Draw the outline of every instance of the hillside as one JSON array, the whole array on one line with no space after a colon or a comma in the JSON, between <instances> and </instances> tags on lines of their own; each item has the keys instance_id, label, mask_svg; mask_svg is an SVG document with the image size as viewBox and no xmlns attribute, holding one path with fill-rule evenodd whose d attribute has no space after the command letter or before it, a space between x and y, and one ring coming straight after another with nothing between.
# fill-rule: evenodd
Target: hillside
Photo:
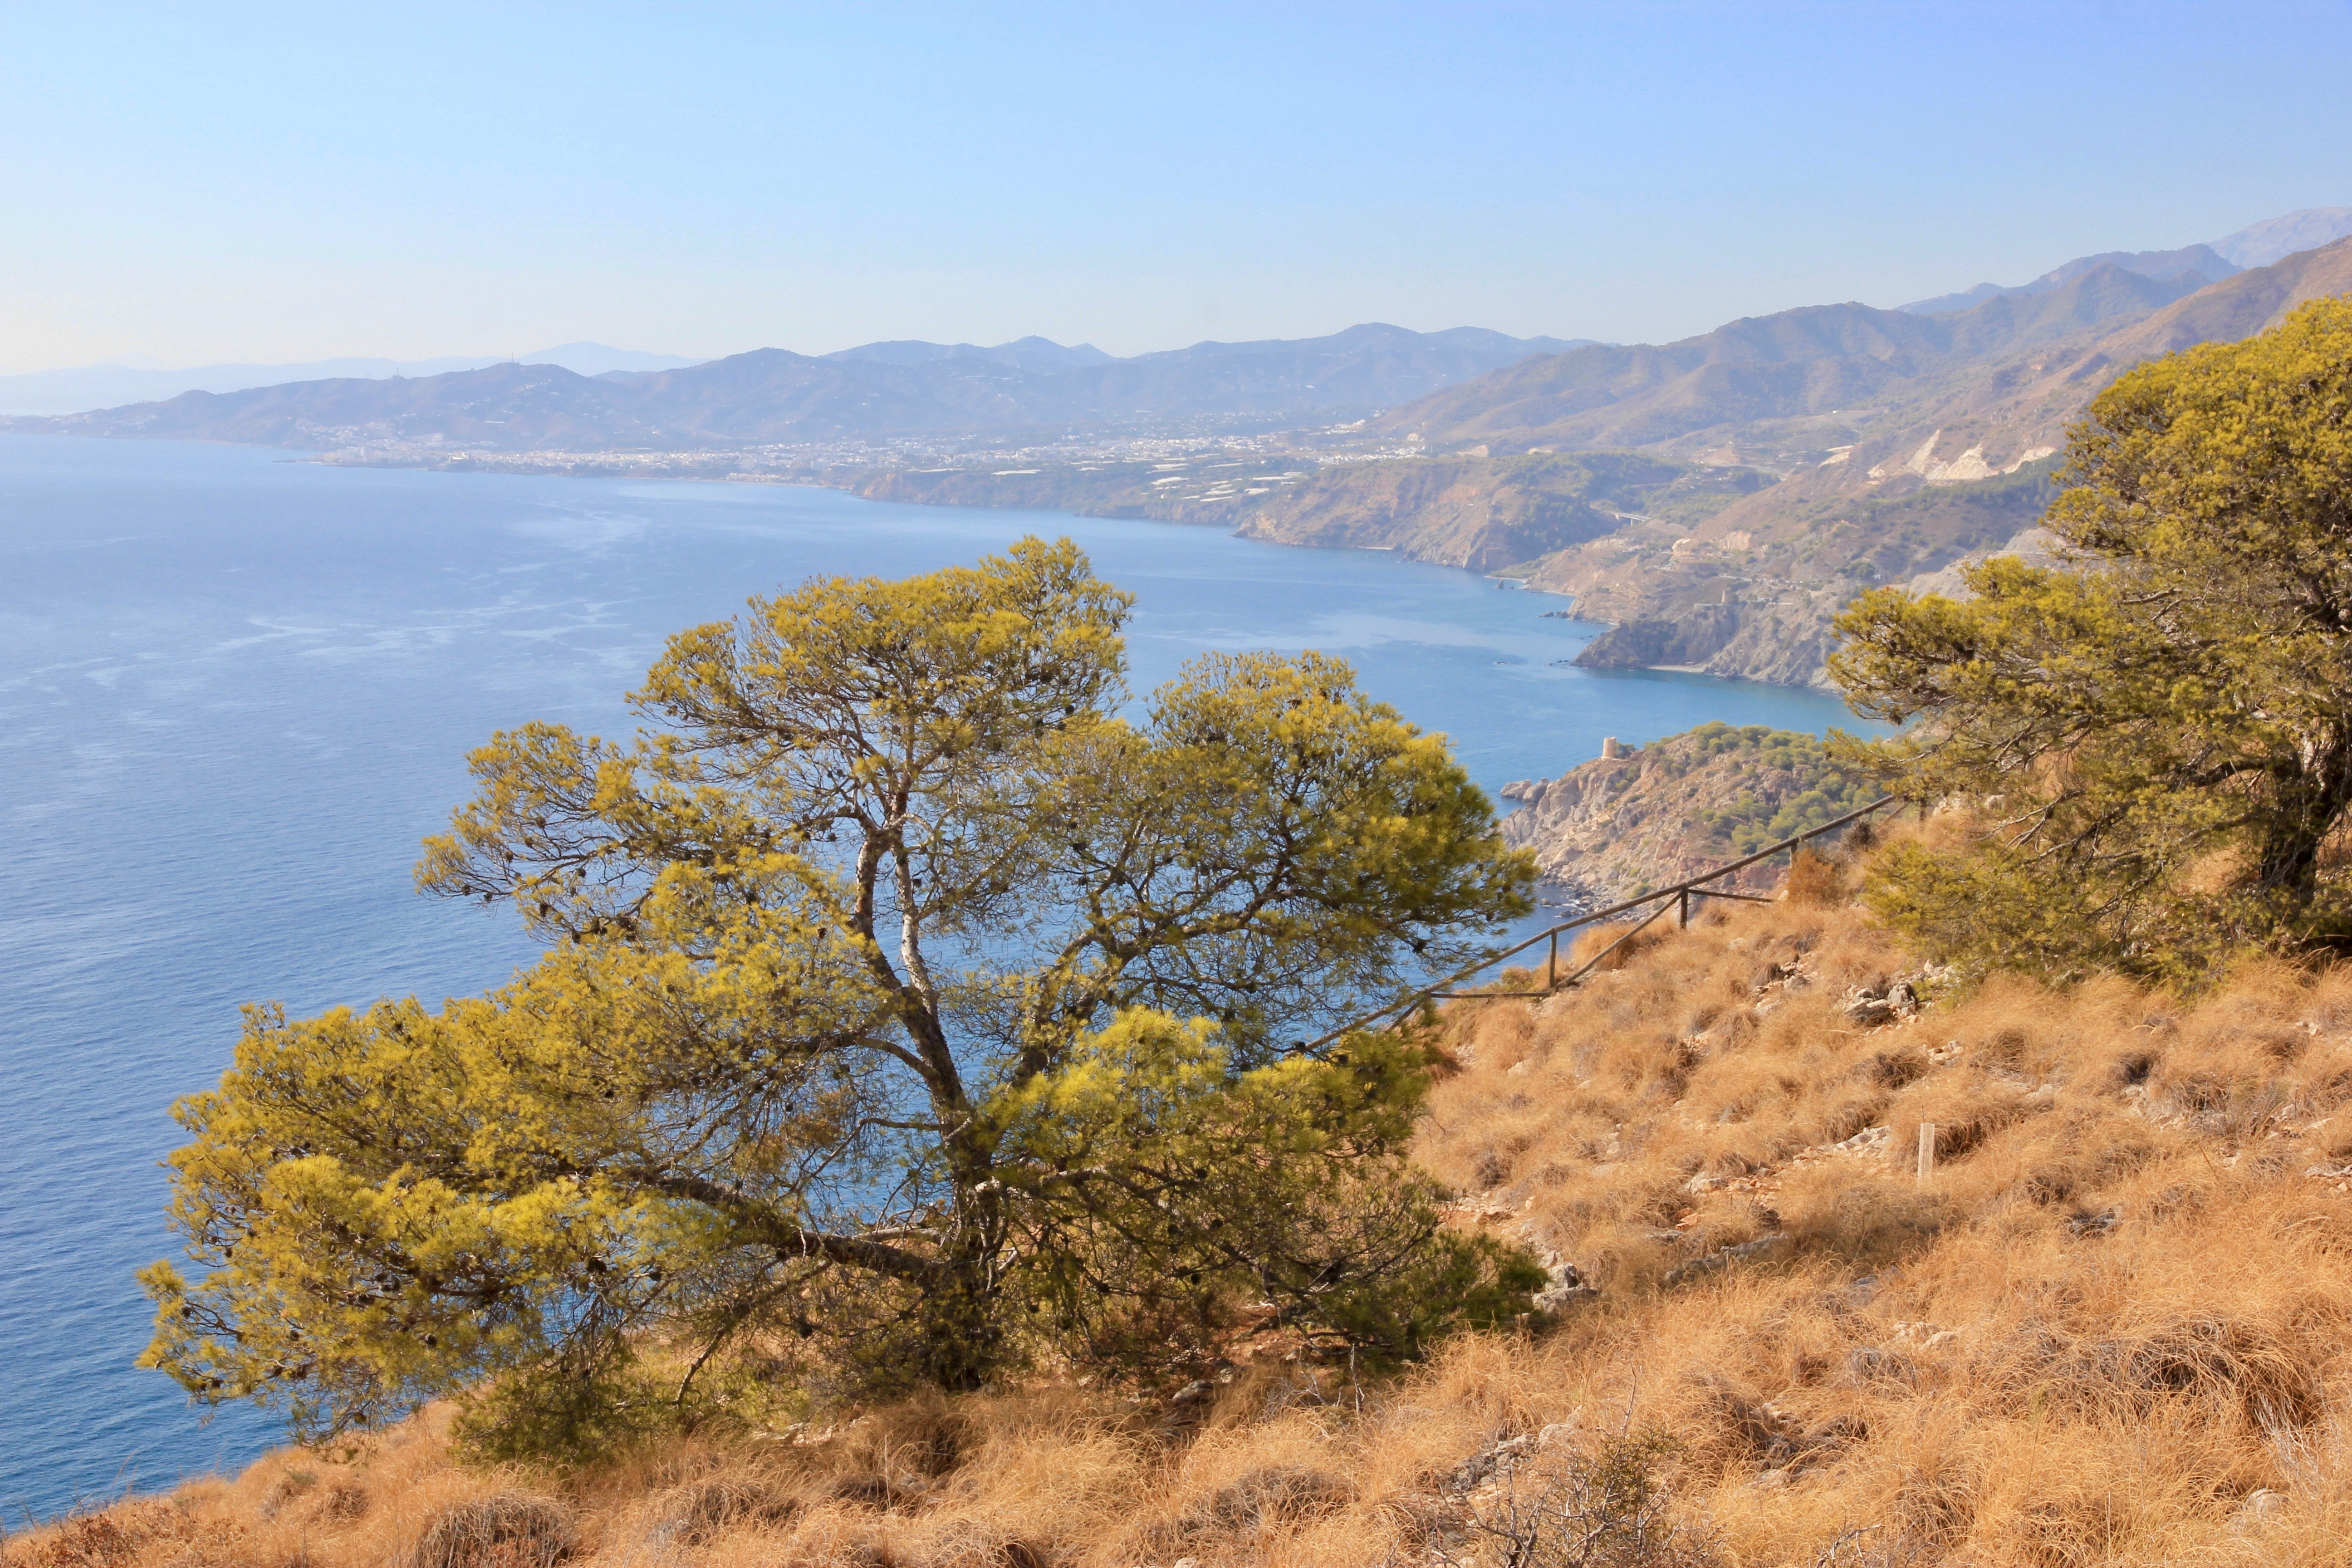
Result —
<instances>
[{"instance_id":1,"label":"hillside","mask_svg":"<svg viewBox=\"0 0 2352 1568\"><path fill-rule=\"evenodd\" d=\"M1857 495L1832 483L1783 482L1684 531L1655 528L1626 533L1545 560L1531 574L1534 586L1573 595L1582 616L1616 623L1578 656L1579 665L1599 668L1675 666L1784 684L1823 686L1823 663L1835 645L1830 621L1843 605L1865 587L1930 576L1964 559L1979 559L2034 525L2053 496L2053 458L2039 458L2012 473L1968 482L1873 487Z\"/></svg>"},{"instance_id":2,"label":"hillside","mask_svg":"<svg viewBox=\"0 0 2352 1568\"><path fill-rule=\"evenodd\" d=\"M1580 764L1554 779L1513 782L1499 791L1503 798L1521 805L1501 826L1507 844L1534 850L1553 900L1572 908L1590 909L1622 901L1649 889L1685 879L1832 820L1878 797L1882 791L1870 781L1831 765L1820 737L1754 725L1735 728L1718 721L1634 749ZM1785 862L1755 868L1724 887L1752 889L1772 884Z\"/></svg>"},{"instance_id":3,"label":"hillside","mask_svg":"<svg viewBox=\"0 0 2352 1568\"><path fill-rule=\"evenodd\" d=\"M1900 308L1908 312L1930 315L1968 309L1991 298L2048 292L2100 266L2108 264L2147 278L2168 279L2192 274L2199 285L2217 281L2242 269L2245 264L2231 260L2210 245L2202 243L2171 249L2134 252L2104 252L2066 262L2026 284L2006 287L1983 282L1970 289L1916 301Z\"/></svg>"},{"instance_id":4,"label":"hillside","mask_svg":"<svg viewBox=\"0 0 2352 1568\"><path fill-rule=\"evenodd\" d=\"M2103 263L2044 294L1991 299L1953 315L1926 316L1851 303L1809 307L1735 321L1697 337L1663 345L1598 345L1524 362L1397 407L1372 423L1374 432L1430 444L1490 443L1503 449L1645 446L1770 421L1818 420L1822 451L1858 437L1857 419L1885 404L1935 390L1974 366L2026 350L2067 342L2117 320L2137 320L2204 286L2202 279L2155 279Z\"/></svg>"},{"instance_id":5,"label":"hillside","mask_svg":"<svg viewBox=\"0 0 2352 1568\"><path fill-rule=\"evenodd\" d=\"M2352 234L2352 207L2307 208L2255 223L2216 240L2171 249L2101 253L2068 261L2024 285L2005 287L1985 282L1969 289L1904 305L1906 311L1927 314L1966 309L1991 297L2045 292L2099 265L2109 264L2152 278L2168 279L2192 272L2204 282L2216 282L2245 268L2265 267L2296 252L2319 247Z\"/></svg>"},{"instance_id":6,"label":"hillside","mask_svg":"<svg viewBox=\"0 0 2352 1568\"><path fill-rule=\"evenodd\" d=\"M1486 573L1517 566L1615 532L1638 510L1669 514L1694 523L1752 491L1765 477L1745 468L1709 468L1633 453L1598 453L1476 456L1335 465L1270 494L1241 521L1240 535L1289 544L1397 549L1413 558Z\"/></svg>"},{"instance_id":7,"label":"hillside","mask_svg":"<svg viewBox=\"0 0 2352 1568\"><path fill-rule=\"evenodd\" d=\"M1535 446L1645 446L1674 452L1770 453L1791 478L1843 467L1832 478L1852 487L1901 477L1976 479L2011 469L2029 451L2055 445L2066 422L2120 367L2176 348L2253 334L2300 300L2352 287L2352 237L2207 285L2190 276L2155 280L2103 262L2045 292L1995 296L1962 311L1928 317L1853 304L1813 307L1733 322L1696 338L1662 346L1594 347L1524 362L1404 405L1372 423L1374 429L1440 448L1476 441L1504 451ZM1942 431L1942 463L1965 471L1934 475L1914 452Z\"/></svg>"},{"instance_id":8,"label":"hillside","mask_svg":"<svg viewBox=\"0 0 2352 1568\"><path fill-rule=\"evenodd\" d=\"M507 364L420 378L332 379L224 393L191 392L165 401L52 418L7 421L7 427L80 435L209 440L312 448L384 443L514 451L754 446L898 434L1023 430L1062 424L1118 425L1200 417L1282 419L1345 415L1395 404L1526 357L1570 345L1465 328L1426 334L1373 322L1318 339L1198 344L1125 360L1030 339L992 349L911 342L875 344L819 358L768 348L679 369L582 376L551 365Z\"/></svg>"},{"instance_id":9,"label":"hillside","mask_svg":"<svg viewBox=\"0 0 2352 1568\"><path fill-rule=\"evenodd\" d=\"M710 1433L572 1474L457 1464L440 1405L352 1458L286 1451L230 1481L204 1480L8 1539L7 1568L396 1568L805 1565L1341 1568L1498 1562L1541 1507L1622 1544L1638 1523L1650 1546L1609 1563L1807 1568L1831 1563L2108 1568L2160 1563L2340 1565L2352 1517L2339 1433L2352 1412L2352 1263L2339 1239L2352 1225L2352 970L2249 967L2195 1003L2099 979L2063 993L2002 979L1959 995L1816 877L1801 900L1716 907L1564 996L1455 1004L1420 1155L1460 1193L1455 1223L1526 1237L1555 1258L1549 1310L1520 1331L1457 1341L1425 1368L1383 1381L1242 1343L1219 1371L1164 1400L1046 1380L976 1395L826 1415L777 1433ZM1933 1125L1934 1173L1914 1175L1920 1126Z\"/></svg>"},{"instance_id":10,"label":"hillside","mask_svg":"<svg viewBox=\"0 0 2352 1568\"><path fill-rule=\"evenodd\" d=\"M2069 341L2009 361L1971 384L1937 390L1888 414L1853 450L1840 482L1849 490L1896 481L1906 468L1929 483L1984 475L1975 468L2001 469L2025 453L2062 445L2066 426L2109 381L2132 363L2202 342L2236 341L2260 332L2305 300L2352 291L2352 237L2226 278L2137 320L2117 321L2084 342ZM1932 441L1935 452L1924 458L1916 447Z\"/></svg>"},{"instance_id":11,"label":"hillside","mask_svg":"<svg viewBox=\"0 0 2352 1568\"><path fill-rule=\"evenodd\" d=\"M2205 342L2242 340L2270 326L2303 300L2352 291L2352 237L2229 278L2086 338L2066 338L1985 363L1967 376L1921 384L1843 432L1851 441L1675 535L1656 527L1591 542L1538 563L1531 584L1576 596L1580 615L1618 625L1580 657L1593 667L1668 664L1700 667L1715 674L1796 684L1821 684L1834 612L1864 586L1937 573L1963 555L1994 547L2033 524L2049 498L2050 458L2063 443L2067 426L2119 372L2146 359ZM1739 439L1726 437L1723 458L1776 434L1770 426ZM1462 399L1482 384L1475 382L1440 395ZM2003 298L1976 310L2011 307Z\"/></svg>"},{"instance_id":12,"label":"hillside","mask_svg":"<svg viewBox=\"0 0 2352 1568\"><path fill-rule=\"evenodd\" d=\"M2240 267L2263 267L2296 252L2319 247L2352 233L2352 207L2338 206L2303 209L2252 224L2211 244L2210 248Z\"/></svg>"},{"instance_id":13,"label":"hillside","mask_svg":"<svg viewBox=\"0 0 2352 1568\"><path fill-rule=\"evenodd\" d=\"M1013 508L1232 527L1262 497L1314 477L1314 465L1286 457L1229 458L1220 454L1206 458L1053 463L1007 469L982 467L950 467L928 469L845 468L826 473L825 482L867 499L910 504Z\"/></svg>"}]
</instances>

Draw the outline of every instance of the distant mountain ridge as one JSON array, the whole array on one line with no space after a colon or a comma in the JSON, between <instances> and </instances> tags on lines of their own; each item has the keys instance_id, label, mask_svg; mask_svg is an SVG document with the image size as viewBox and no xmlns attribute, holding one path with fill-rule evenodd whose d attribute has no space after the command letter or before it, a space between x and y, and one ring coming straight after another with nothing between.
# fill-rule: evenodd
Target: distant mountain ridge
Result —
<instances>
[{"instance_id":1,"label":"distant mountain ridge","mask_svg":"<svg viewBox=\"0 0 2352 1568\"><path fill-rule=\"evenodd\" d=\"M1055 369L1111 363L1117 358L1089 343L1065 346L1040 336L1034 335L988 348L968 343L947 345L919 340L898 340L864 344L818 356L828 360L898 364L916 364L966 355L1027 369Z\"/></svg>"},{"instance_id":2,"label":"distant mountain ridge","mask_svg":"<svg viewBox=\"0 0 2352 1568\"><path fill-rule=\"evenodd\" d=\"M2157 279L2102 262L2042 294L1994 296L1964 311L1930 316L1853 303L1801 308L1761 318L1744 318L1699 336L1663 345L1595 345L1517 363L1391 410L1373 423L1378 431L1436 447L1465 442L1507 443L1511 449L1641 447L1727 426L1842 415L1948 379L1992 358L2062 340L2117 319L2139 319L2205 286L2190 279Z\"/></svg>"},{"instance_id":3,"label":"distant mountain ridge","mask_svg":"<svg viewBox=\"0 0 2352 1568\"><path fill-rule=\"evenodd\" d=\"M1966 310L1990 299L2042 293L2055 289L2104 265L2143 277L2166 280L2192 279L2195 287L2221 280L2243 269L2204 244L2171 250L2130 253L2119 251L2076 258L2024 285L2003 287L1985 282L1964 291L1910 303L1900 308L1909 313L1931 315Z\"/></svg>"},{"instance_id":4,"label":"distant mountain ridge","mask_svg":"<svg viewBox=\"0 0 2352 1568\"><path fill-rule=\"evenodd\" d=\"M63 433L213 440L305 447L388 442L461 445L496 451L553 449L588 451L665 446L753 446L898 434L999 431L1150 419L1359 414L1399 403L1517 361L1578 346L1563 339L1519 339L1475 328L1428 333L1370 322L1319 339L1205 343L1124 360L1032 338L990 349L912 342L873 344L817 358L771 348L672 369L583 376L553 365L505 363L419 378L333 378L217 394L194 391L165 400L16 425Z\"/></svg>"},{"instance_id":5,"label":"distant mountain ridge","mask_svg":"<svg viewBox=\"0 0 2352 1568\"><path fill-rule=\"evenodd\" d=\"M2352 205L2303 209L2253 224L2211 244L2211 248L2242 268L2269 266L2298 252L2318 248L2352 234Z\"/></svg>"},{"instance_id":6,"label":"distant mountain ridge","mask_svg":"<svg viewBox=\"0 0 2352 1568\"><path fill-rule=\"evenodd\" d=\"M2268 266L2299 251L2316 248L2352 234L2352 207L2305 208L2252 225L2217 240L2168 250L2100 253L2066 262L2026 284L2006 287L1983 282L1969 289L1913 302L1899 308L1911 313L1934 314L1964 310L1994 297L2049 291L2101 264L2111 265L2139 275L2166 280L2191 275L2202 284L2221 281L2241 270Z\"/></svg>"},{"instance_id":7,"label":"distant mountain ridge","mask_svg":"<svg viewBox=\"0 0 2352 1568\"><path fill-rule=\"evenodd\" d=\"M1278 542L1394 549L1414 558L1496 574L1572 598L1579 617L1614 624L1578 658L1587 667L1686 668L1783 684L1819 684L1836 610L1871 583L1908 580L2000 548L2032 528L2051 497L2050 472L2067 422L2120 368L2168 349L2255 332L2303 298L2352 289L2352 239L2200 287L2190 276L2159 279L2096 260L2050 290L1991 297L1965 311L1927 316L1851 304L1799 308L1665 345L1593 345L1524 361L1435 392L1370 420L1363 434L1380 459L1247 466L1130 465L1131 472L1038 468L863 475L845 482L862 493L897 500L1040 507L1213 522Z\"/></svg>"},{"instance_id":8,"label":"distant mountain ridge","mask_svg":"<svg viewBox=\"0 0 2352 1568\"><path fill-rule=\"evenodd\" d=\"M190 390L223 393L298 382L339 379L415 378L483 368L508 362L509 356L482 354L403 362L379 358L344 358L286 364L223 363L173 370L152 370L115 365L88 366L0 376L0 416L57 414L166 399ZM580 341L522 355L522 362L558 365L582 375L661 370L697 363L689 358L618 349Z\"/></svg>"}]
</instances>

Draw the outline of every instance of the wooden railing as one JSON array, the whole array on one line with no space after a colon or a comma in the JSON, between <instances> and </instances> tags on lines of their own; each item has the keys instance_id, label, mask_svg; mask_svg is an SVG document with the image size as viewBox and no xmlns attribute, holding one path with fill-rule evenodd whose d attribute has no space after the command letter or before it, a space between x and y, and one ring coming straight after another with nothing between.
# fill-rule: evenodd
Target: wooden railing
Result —
<instances>
[{"instance_id":1,"label":"wooden railing","mask_svg":"<svg viewBox=\"0 0 2352 1568\"><path fill-rule=\"evenodd\" d=\"M1577 982L1669 910L1676 910L1680 926L1687 927L1693 897L1773 901L1763 896L1706 886L1787 850L1793 865L1796 853L1807 841L1829 835L1900 801L1889 795L1868 805L1692 879L1645 892L1631 900L1564 921L1473 964L1433 984L1411 993L1294 1049L1310 1051L1429 1000L1481 999L1548 996ZM1453 993L1452 986L1545 942L1550 945L1543 973L1548 984L1537 991ZM1568 975L1559 975L1559 939L1561 933L1621 916L1655 902L1659 907Z\"/></svg>"}]
</instances>

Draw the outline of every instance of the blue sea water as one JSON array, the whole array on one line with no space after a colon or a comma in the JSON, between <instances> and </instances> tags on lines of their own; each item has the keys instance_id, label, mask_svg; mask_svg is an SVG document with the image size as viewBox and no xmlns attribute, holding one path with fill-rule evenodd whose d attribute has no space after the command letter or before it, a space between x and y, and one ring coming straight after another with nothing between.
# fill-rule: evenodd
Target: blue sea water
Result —
<instances>
[{"instance_id":1,"label":"blue sea water","mask_svg":"<svg viewBox=\"0 0 2352 1568\"><path fill-rule=\"evenodd\" d=\"M1032 513L891 506L802 488L569 479L329 468L253 448L0 436L0 825L8 887L0 903L0 1510L18 1523L120 1490L240 1466L278 1437L268 1420L242 1409L205 1421L163 1375L133 1368L149 1317L132 1273L172 1249L162 1222L172 1099L215 1079L236 1039L238 1003L277 999L298 1014L389 994L469 994L504 980L531 950L505 919L415 896L409 877L417 844L468 791L463 754L496 729L540 718L615 734L630 722L622 700L673 629L733 614L745 597L821 573L900 574L970 560L1029 532L1076 537L1104 575L1139 595L1129 639L1136 688L1149 689L1203 649L1318 647L1352 659L1367 689L1448 736L1481 784L1552 773L1596 753L1605 734L1638 742L1712 719L1820 731L1845 711L1821 695L1668 674L1598 675L1561 666L1599 628L1544 616L1563 602L1381 553L1292 550L1171 525Z\"/></svg>"}]
</instances>

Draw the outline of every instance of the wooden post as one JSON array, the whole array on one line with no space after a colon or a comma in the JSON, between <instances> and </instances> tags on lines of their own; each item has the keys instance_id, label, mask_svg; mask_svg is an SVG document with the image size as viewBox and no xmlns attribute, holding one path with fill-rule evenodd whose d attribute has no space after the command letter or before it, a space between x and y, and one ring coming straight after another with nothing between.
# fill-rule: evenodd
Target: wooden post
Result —
<instances>
[{"instance_id":1,"label":"wooden post","mask_svg":"<svg viewBox=\"0 0 2352 1568\"><path fill-rule=\"evenodd\" d=\"M1558 949L1559 932L1556 927L1549 934L1549 948L1546 971L1545 988L1549 991L1558 984Z\"/></svg>"},{"instance_id":2,"label":"wooden post","mask_svg":"<svg viewBox=\"0 0 2352 1568\"><path fill-rule=\"evenodd\" d=\"M1936 1125L1931 1122L1922 1122L1919 1127L1916 1163L1916 1183L1925 1185L1931 1177L1935 1167Z\"/></svg>"},{"instance_id":3,"label":"wooden post","mask_svg":"<svg viewBox=\"0 0 2352 1568\"><path fill-rule=\"evenodd\" d=\"M1690 889L1685 886L1679 894L1678 926L1686 930L1689 922L1690 897Z\"/></svg>"}]
</instances>

